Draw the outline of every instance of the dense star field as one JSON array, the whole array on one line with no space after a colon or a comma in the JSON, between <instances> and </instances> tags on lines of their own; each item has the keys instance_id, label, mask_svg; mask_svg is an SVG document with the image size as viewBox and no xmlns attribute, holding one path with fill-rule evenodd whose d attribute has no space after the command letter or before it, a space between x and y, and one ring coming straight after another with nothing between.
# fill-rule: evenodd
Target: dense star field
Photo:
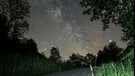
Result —
<instances>
[{"instance_id":1,"label":"dense star field","mask_svg":"<svg viewBox=\"0 0 135 76\"><path fill-rule=\"evenodd\" d=\"M99 50L102 50L102 47L109 44L107 43L111 40L117 42L117 45L123 48L127 45L121 41L121 34L122 36L121 28L118 26L114 26L112 23L109 30L108 28L106 31L102 31L103 26L101 22L99 20L92 22L90 21L88 16L82 14L83 10L79 4L79 2L82 0L57 0L59 1L53 0L29 0L30 6L31 4L30 14L31 16L29 20L30 26L29 28L30 30L27 36L27 37L31 37L35 40L38 45L38 48L40 52L43 52L47 55L45 56L49 56L50 50L53 47L58 47L63 58L66 59L73 53L79 53L83 55L84 55L89 52L94 54L96 55Z\"/></svg>"}]
</instances>

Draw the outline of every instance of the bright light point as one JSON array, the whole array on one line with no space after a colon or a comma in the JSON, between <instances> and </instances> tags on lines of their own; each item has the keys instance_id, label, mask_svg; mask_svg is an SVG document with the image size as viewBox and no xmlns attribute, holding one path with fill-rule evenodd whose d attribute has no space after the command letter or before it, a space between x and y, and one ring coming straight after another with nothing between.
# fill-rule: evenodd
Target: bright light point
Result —
<instances>
[{"instance_id":1,"label":"bright light point","mask_svg":"<svg viewBox=\"0 0 135 76\"><path fill-rule=\"evenodd\" d=\"M109 40L109 42L112 42L112 40Z\"/></svg>"}]
</instances>

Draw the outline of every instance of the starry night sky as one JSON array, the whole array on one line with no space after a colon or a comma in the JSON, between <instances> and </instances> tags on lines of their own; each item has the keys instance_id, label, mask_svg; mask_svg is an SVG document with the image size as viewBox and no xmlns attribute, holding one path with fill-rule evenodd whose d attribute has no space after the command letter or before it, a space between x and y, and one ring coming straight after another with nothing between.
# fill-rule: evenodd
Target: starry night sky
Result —
<instances>
[{"instance_id":1,"label":"starry night sky","mask_svg":"<svg viewBox=\"0 0 135 76\"><path fill-rule=\"evenodd\" d=\"M107 31L102 31L102 27L103 27L102 23L99 21L97 21L91 22L89 19L90 16L86 15L83 15L82 13L84 9L79 4L79 2L82 0L29 0L30 6L31 4L30 14L29 25L30 23L29 32L27 36L28 37L30 37L34 39L38 45L39 52L44 52L46 56L49 56L50 50L53 47L58 47L60 51L61 56L65 59L67 59L73 53L81 53L79 54L84 55L87 53L93 53L95 56L100 49L101 51L106 44L107 46L110 40L117 42L117 45L123 48L126 47L126 43L124 43L121 41L122 31L121 33L121 28L112 24L110 24L110 29L105 30Z\"/></svg>"}]
</instances>

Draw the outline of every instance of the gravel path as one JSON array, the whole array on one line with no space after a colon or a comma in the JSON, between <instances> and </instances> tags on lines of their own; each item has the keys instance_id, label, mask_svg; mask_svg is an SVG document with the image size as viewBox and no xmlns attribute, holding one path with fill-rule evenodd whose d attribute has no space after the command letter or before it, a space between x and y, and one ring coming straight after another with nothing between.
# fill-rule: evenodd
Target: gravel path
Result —
<instances>
[{"instance_id":1,"label":"gravel path","mask_svg":"<svg viewBox=\"0 0 135 76\"><path fill-rule=\"evenodd\" d=\"M48 75L45 76L89 76L87 75L92 76L88 74L90 74L90 69L88 68L81 68L77 69L66 71L55 73ZM97 68L94 68L94 74L96 74L95 71L96 73ZM97 75L95 75L95 76L96 76Z\"/></svg>"}]
</instances>

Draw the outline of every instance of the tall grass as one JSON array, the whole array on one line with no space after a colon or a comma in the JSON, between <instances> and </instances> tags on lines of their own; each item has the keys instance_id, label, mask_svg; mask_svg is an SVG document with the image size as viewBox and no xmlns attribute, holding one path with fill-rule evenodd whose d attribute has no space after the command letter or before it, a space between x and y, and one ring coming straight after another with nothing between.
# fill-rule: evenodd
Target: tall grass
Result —
<instances>
[{"instance_id":1,"label":"tall grass","mask_svg":"<svg viewBox=\"0 0 135 76\"><path fill-rule=\"evenodd\" d=\"M122 62L121 63L117 63L111 62L113 63L104 64L101 66L98 72L97 76L134 76L134 72L132 67L131 69L131 66L124 66Z\"/></svg>"},{"instance_id":2,"label":"tall grass","mask_svg":"<svg viewBox=\"0 0 135 76\"><path fill-rule=\"evenodd\" d=\"M63 62L59 63L61 62L56 62L51 60L44 57L40 57L33 55L21 55L16 53L16 54L3 53L1 54L0 52L0 76L45 76L45 75L50 73L66 70L71 69L74 67L69 63Z\"/></svg>"},{"instance_id":3,"label":"tall grass","mask_svg":"<svg viewBox=\"0 0 135 76\"><path fill-rule=\"evenodd\" d=\"M134 49L130 49L130 52L122 58L122 60L118 62L112 62L104 64L102 64L98 70L97 75L96 76L134 76L134 70L133 65L134 65L133 61L134 55ZM92 72L89 76L95 76L93 71ZM93 70L92 68L90 69Z\"/></svg>"}]
</instances>

